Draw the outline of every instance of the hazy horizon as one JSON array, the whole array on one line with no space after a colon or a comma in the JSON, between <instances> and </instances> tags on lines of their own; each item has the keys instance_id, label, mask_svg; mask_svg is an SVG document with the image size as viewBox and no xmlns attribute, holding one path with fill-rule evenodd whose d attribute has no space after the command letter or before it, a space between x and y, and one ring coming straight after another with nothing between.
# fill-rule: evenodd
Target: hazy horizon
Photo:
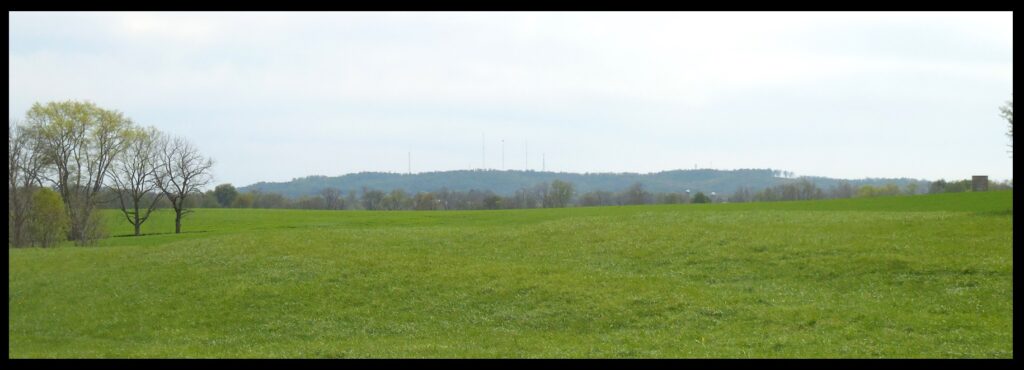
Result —
<instances>
[{"instance_id":1,"label":"hazy horizon","mask_svg":"<svg viewBox=\"0 0 1024 370\"><path fill-rule=\"evenodd\" d=\"M174 13L119 12L59 13L9 12L9 115L20 120L35 101L86 100L123 112L137 123L186 137L216 161L213 183L280 182L313 175L334 176L362 172L406 173L411 165L412 173L480 169L542 170L579 173L652 173L697 167L714 169L771 168L802 175L849 179L871 178L960 179L983 174L996 181L1013 178L1007 126L997 109L1012 97L1012 12L871 13L641 12L544 12Z\"/></svg>"},{"instance_id":2,"label":"hazy horizon","mask_svg":"<svg viewBox=\"0 0 1024 370\"><path fill-rule=\"evenodd\" d=\"M261 182L268 183L275 183L288 182L303 178L312 177L340 177L350 175L356 175L362 173L379 173L393 175L412 175L451 172L466 171L485 171L512 172L516 171L525 172L560 173L587 175L620 174L626 174L649 175L668 172L681 171L720 171L725 172L747 170L767 170L788 171L784 169L776 168L740 168L730 169L708 168L682 168L654 171L650 172L620 171L616 172L608 171L575 172L573 171L561 171L534 169L527 170L519 169L461 169L413 172L389 171L361 171L332 175L312 174L279 181L267 181L263 180L248 184L232 184L237 187L244 187L256 184ZM862 180L869 179L890 178L888 177L862 177L860 178L833 178L840 180ZM799 174L793 173L793 178L805 177L828 177L812 174ZM891 177L894 178L903 178L915 180L934 181L940 179L913 178L907 177ZM990 181L1001 181L1001 179L992 179L990 176ZM947 180L966 180L964 179L944 179Z\"/></svg>"}]
</instances>

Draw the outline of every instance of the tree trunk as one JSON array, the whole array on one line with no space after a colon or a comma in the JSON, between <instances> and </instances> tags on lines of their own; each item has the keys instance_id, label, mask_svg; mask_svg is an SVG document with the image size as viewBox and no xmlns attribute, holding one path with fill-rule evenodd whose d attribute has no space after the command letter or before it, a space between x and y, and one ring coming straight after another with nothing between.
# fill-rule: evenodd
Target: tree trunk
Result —
<instances>
[{"instance_id":1,"label":"tree trunk","mask_svg":"<svg viewBox=\"0 0 1024 370\"><path fill-rule=\"evenodd\" d=\"M80 213L77 212L70 217L70 235L69 239L73 241L78 245L83 245L85 242L85 229L84 231L85 222L83 221Z\"/></svg>"},{"instance_id":2,"label":"tree trunk","mask_svg":"<svg viewBox=\"0 0 1024 370\"><path fill-rule=\"evenodd\" d=\"M140 234L140 227L139 214L138 201L136 201L134 217L134 226L135 236L139 236Z\"/></svg>"},{"instance_id":3,"label":"tree trunk","mask_svg":"<svg viewBox=\"0 0 1024 370\"><path fill-rule=\"evenodd\" d=\"M179 209L177 212L176 210L175 227L175 233L177 234L181 232L181 212Z\"/></svg>"}]
</instances>

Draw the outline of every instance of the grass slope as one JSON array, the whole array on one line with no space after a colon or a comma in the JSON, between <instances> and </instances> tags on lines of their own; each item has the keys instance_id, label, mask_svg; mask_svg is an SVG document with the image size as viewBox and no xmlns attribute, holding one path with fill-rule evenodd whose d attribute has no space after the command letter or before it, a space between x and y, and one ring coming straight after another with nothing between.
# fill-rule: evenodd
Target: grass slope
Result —
<instances>
[{"instance_id":1,"label":"grass slope","mask_svg":"<svg viewBox=\"0 0 1024 370\"><path fill-rule=\"evenodd\" d=\"M162 212L144 226L145 237L129 237L130 225L110 212L112 236L89 248L9 249L9 357L860 357L1012 357L1012 192L992 192L806 202L616 207L533 210L437 212L372 212L200 209L186 218L183 234L174 235L172 213Z\"/></svg>"}]
</instances>

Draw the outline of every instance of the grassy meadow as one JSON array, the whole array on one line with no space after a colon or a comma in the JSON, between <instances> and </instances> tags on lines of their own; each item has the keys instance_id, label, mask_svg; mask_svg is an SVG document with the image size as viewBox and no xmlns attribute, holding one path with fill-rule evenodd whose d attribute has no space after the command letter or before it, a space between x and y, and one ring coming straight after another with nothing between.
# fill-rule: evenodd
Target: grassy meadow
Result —
<instances>
[{"instance_id":1,"label":"grassy meadow","mask_svg":"<svg viewBox=\"0 0 1024 370\"><path fill-rule=\"evenodd\" d=\"M795 202L695 205L665 205L493 211L393 212L229 209L198 209L183 221L183 234L173 235L173 212L161 211L143 226L144 237L131 237L132 227L116 212L106 210L112 236L91 247L9 249L9 356L13 358L59 357L259 358L296 357L355 358L407 357L480 358L530 357L613 358L761 358L876 357L1013 358L1013 223L1011 191Z\"/></svg>"}]
</instances>

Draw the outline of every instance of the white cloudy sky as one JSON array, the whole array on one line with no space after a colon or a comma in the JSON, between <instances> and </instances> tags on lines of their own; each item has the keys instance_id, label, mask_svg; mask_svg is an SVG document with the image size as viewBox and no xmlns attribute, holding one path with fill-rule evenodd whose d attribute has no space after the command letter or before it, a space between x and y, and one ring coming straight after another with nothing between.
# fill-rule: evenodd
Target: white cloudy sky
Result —
<instances>
[{"instance_id":1,"label":"white cloudy sky","mask_svg":"<svg viewBox=\"0 0 1024 370\"><path fill-rule=\"evenodd\" d=\"M476 168L502 168L502 139L507 169L522 169L525 164L524 142L528 142L529 168L540 169L542 154L548 170L579 172L651 172L683 168L777 168L805 175L851 178L874 177L963 178L982 173L1001 180L1013 177L1005 124L997 108L1012 97L1012 13L816 13L442 13L96 13L13 13L9 13L9 113L19 119L34 102L75 99L122 111L139 123L189 138L216 161L215 181L245 185L258 181L283 181L312 174L333 175L362 171L405 172L411 151L413 172Z\"/></svg>"}]
</instances>

